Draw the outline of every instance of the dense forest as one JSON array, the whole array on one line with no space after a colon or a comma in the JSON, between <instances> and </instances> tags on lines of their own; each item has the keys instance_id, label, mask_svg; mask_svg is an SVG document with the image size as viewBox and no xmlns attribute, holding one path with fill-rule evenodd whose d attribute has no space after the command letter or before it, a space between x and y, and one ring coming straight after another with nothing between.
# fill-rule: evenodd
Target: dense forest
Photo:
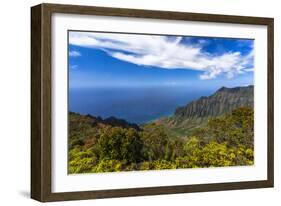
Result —
<instances>
[{"instance_id":1,"label":"dense forest","mask_svg":"<svg viewBox=\"0 0 281 206\"><path fill-rule=\"evenodd\" d=\"M201 124L188 132L188 135L178 135L174 132L170 132L168 126L154 122L143 125L130 124L124 120L113 118L104 119L97 117L70 112L69 115L69 154L68 171L70 174L79 173L95 173L121 171L144 170L176 169L181 168L198 168L211 167L252 165L254 162L254 113L252 107L239 107L223 115L216 117L209 118Z\"/></svg>"}]
</instances>

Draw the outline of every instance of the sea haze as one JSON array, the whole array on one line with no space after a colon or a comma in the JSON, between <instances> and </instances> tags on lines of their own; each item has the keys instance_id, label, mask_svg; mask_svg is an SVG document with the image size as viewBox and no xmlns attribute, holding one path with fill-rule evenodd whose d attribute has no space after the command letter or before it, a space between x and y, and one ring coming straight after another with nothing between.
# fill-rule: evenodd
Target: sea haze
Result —
<instances>
[{"instance_id":1,"label":"sea haze","mask_svg":"<svg viewBox=\"0 0 281 206\"><path fill-rule=\"evenodd\" d=\"M163 117L172 115L177 107L185 105L191 101L202 96L207 96L213 93L213 90L194 90L193 88L183 87L153 87L152 88L146 87L142 88L138 87L128 88L104 88L100 87L96 88L69 88L69 111L76 112L82 114L90 114L94 116L100 116L103 118L113 116L117 118L124 119L132 123L142 124Z\"/></svg>"}]
</instances>

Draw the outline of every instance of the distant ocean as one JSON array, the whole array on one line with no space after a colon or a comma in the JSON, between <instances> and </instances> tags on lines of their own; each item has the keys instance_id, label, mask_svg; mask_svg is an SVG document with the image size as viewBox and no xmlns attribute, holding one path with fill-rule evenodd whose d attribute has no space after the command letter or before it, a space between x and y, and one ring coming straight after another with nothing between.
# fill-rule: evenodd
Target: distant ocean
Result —
<instances>
[{"instance_id":1,"label":"distant ocean","mask_svg":"<svg viewBox=\"0 0 281 206\"><path fill-rule=\"evenodd\" d=\"M128 122L140 124L145 123L164 116L168 116L172 115L177 107L185 105L191 101L200 97L210 95L215 91L207 90L195 90L191 88L183 87L155 87L151 88L94 88L80 89L82 88L69 89L69 111L76 112L82 114L90 114L94 116L101 116L103 119L111 116L118 118L127 120Z\"/></svg>"}]
</instances>

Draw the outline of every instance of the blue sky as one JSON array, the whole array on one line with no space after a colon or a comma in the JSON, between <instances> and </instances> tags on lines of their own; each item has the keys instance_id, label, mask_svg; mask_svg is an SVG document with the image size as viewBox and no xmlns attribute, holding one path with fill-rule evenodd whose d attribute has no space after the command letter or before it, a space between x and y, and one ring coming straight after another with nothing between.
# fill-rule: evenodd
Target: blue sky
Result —
<instances>
[{"instance_id":1,"label":"blue sky","mask_svg":"<svg viewBox=\"0 0 281 206\"><path fill-rule=\"evenodd\" d=\"M110 87L138 87L145 86L149 87L164 86L181 86L204 89L205 88L218 88L222 86L232 87L253 84L254 56L254 40L222 38L194 37L147 35L107 33L89 32L77 32L71 31L69 34L69 84L71 88Z\"/></svg>"}]
</instances>

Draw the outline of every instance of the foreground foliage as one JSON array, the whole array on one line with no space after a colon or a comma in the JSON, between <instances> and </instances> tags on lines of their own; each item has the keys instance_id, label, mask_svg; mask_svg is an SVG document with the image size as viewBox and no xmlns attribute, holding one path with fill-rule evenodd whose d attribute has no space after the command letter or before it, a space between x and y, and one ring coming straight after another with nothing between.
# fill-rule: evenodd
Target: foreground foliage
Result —
<instances>
[{"instance_id":1,"label":"foreground foliage","mask_svg":"<svg viewBox=\"0 0 281 206\"><path fill-rule=\"evenodd\" d=\"M244 107L236 109L229 114L217 118L213 118L208 120L207 126L193 130L192 135L185 137L169 136L163 126L153 123L145 125L139 130L135 128L124 128L120 126L113 126L109 125L104 122L94 121L93 117L70 113L69 118L69 173L90 173L141 170L159 170L164 169L195 168L233 166L252 165L254 161L254 153L253 142L254 128L253 109Z\"/></svg>"}]
</instances>

